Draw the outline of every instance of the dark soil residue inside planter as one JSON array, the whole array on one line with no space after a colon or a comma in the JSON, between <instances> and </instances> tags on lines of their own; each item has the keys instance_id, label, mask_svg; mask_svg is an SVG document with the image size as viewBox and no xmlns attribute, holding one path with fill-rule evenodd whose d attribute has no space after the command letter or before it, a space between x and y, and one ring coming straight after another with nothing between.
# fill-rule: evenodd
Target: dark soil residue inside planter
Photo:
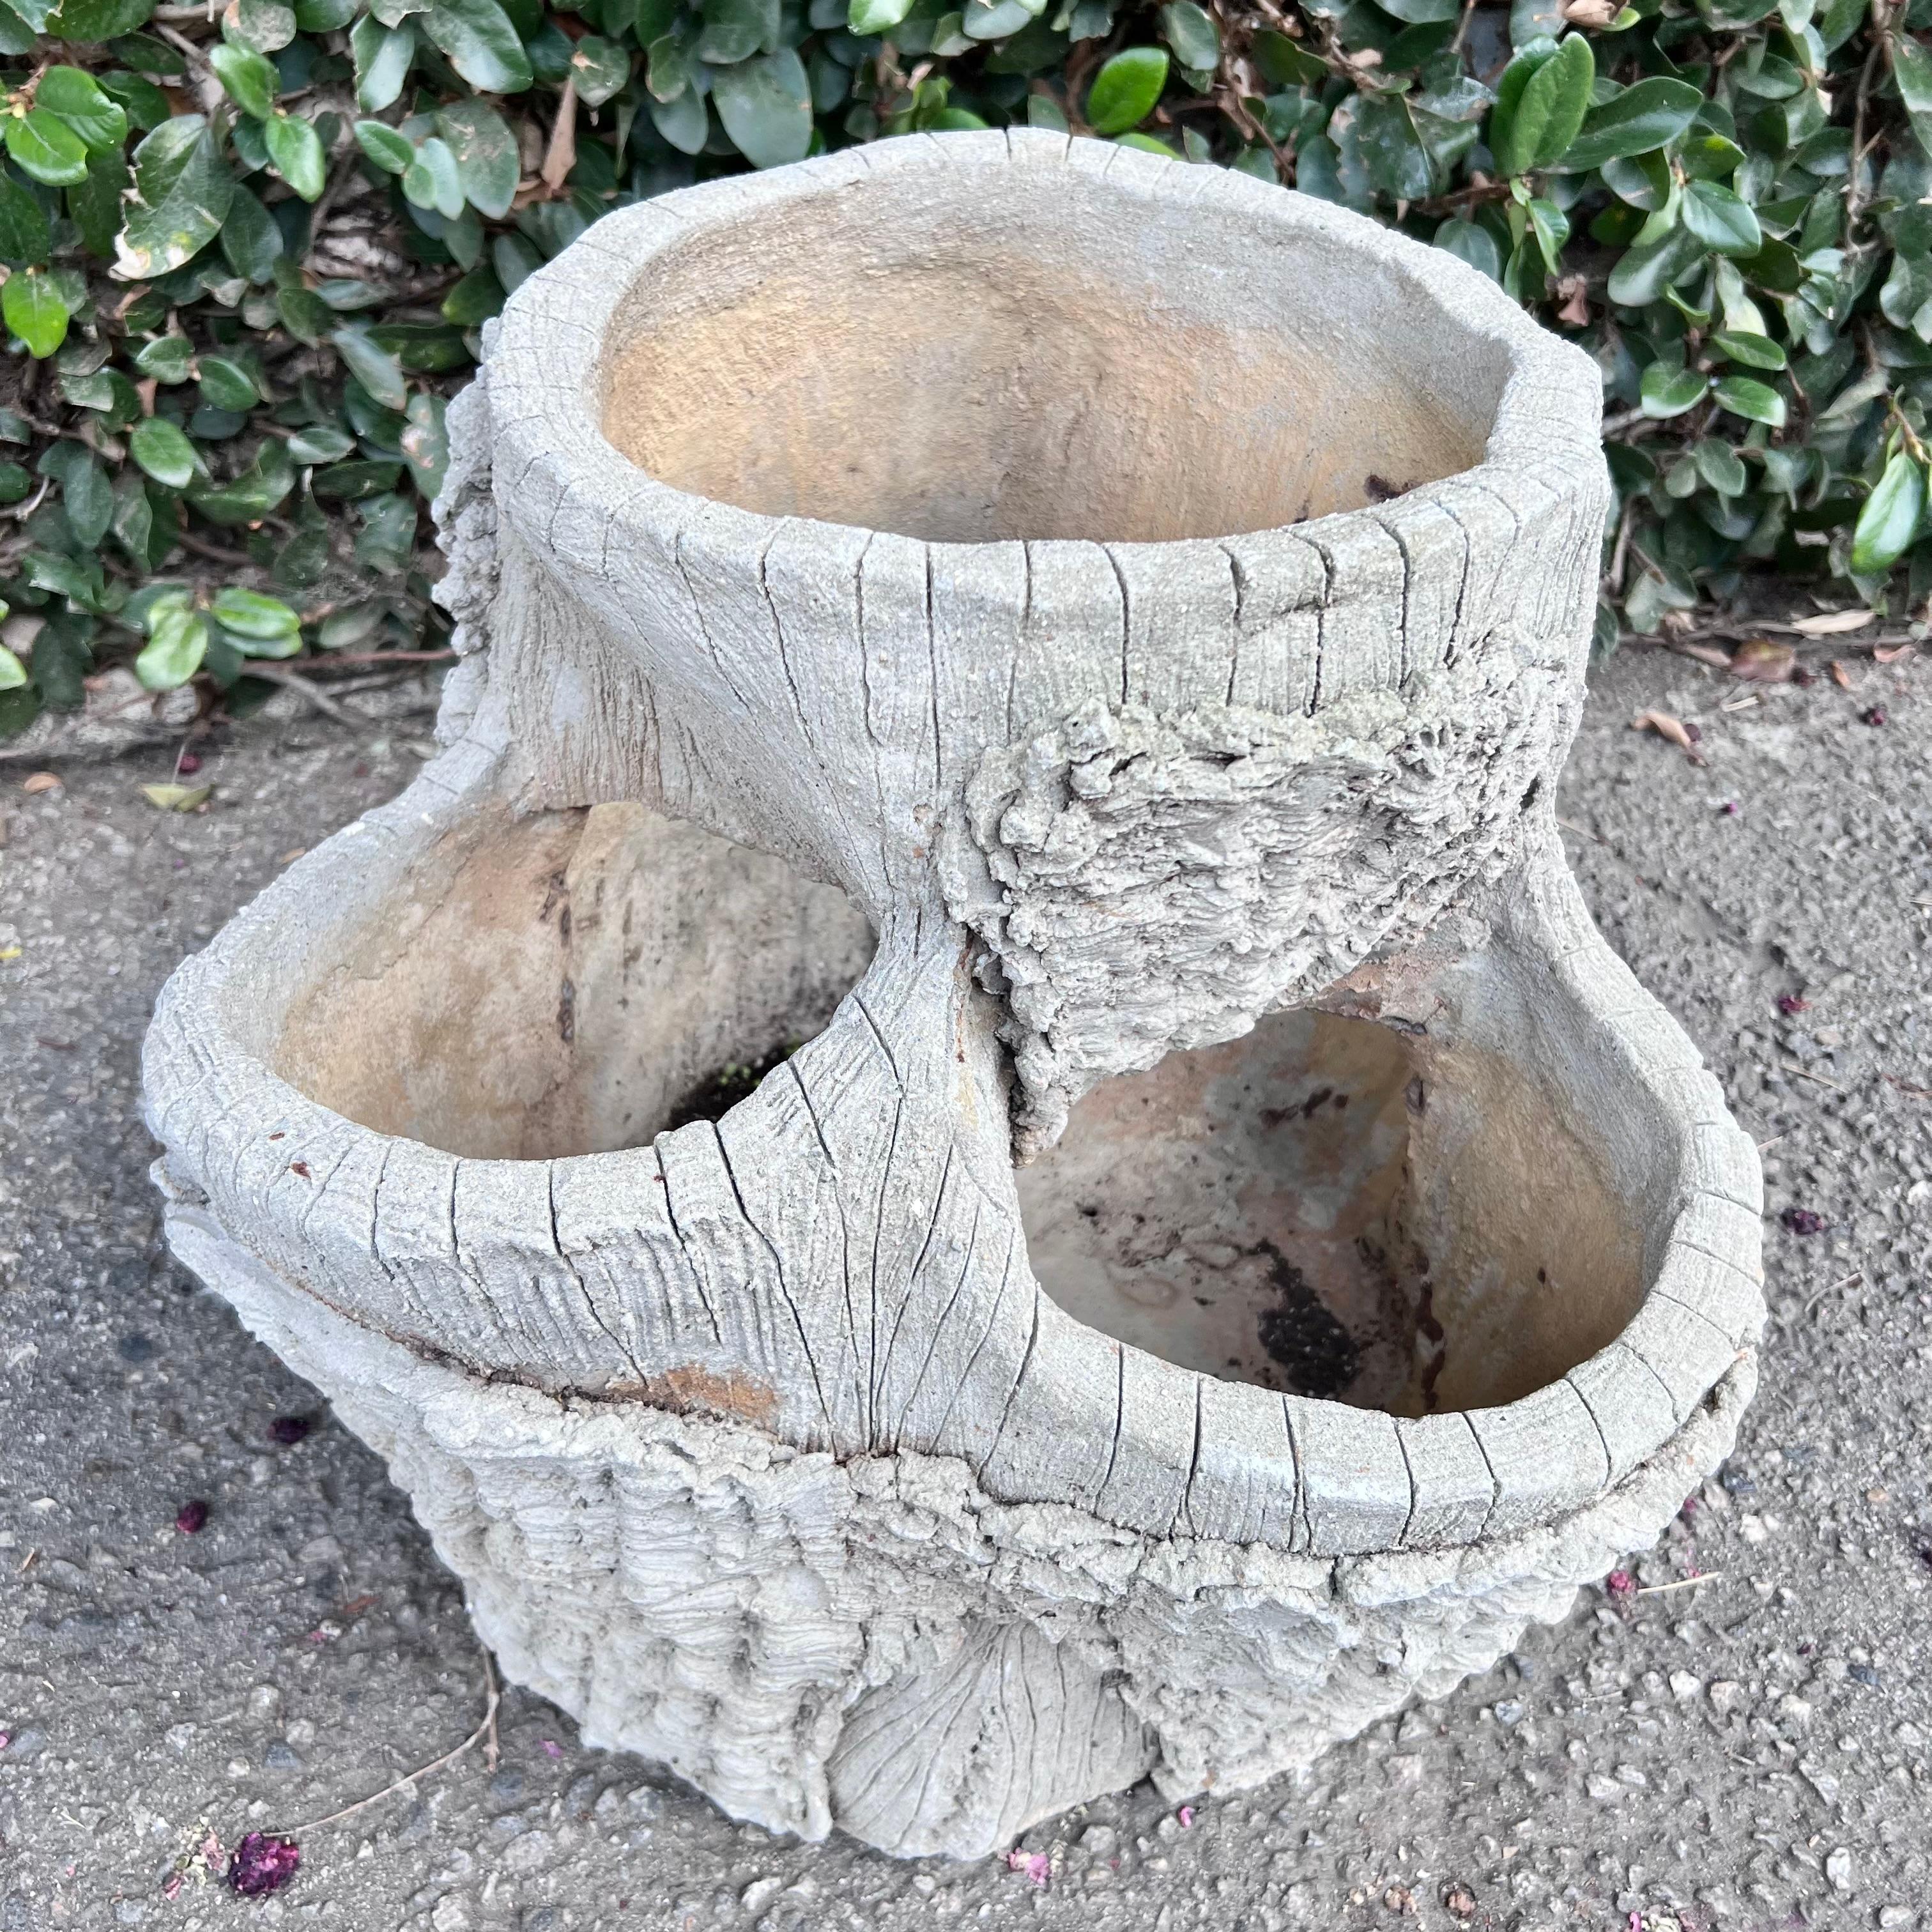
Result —
<instances>
[{"instance_id":1,"label":"dark soil residue inside planter","mask_svg":"<svg viewBox=\"0 0 1932 1932\"><path fill-rule=\"evenodd\" d=\"M716 1121L753 1091L765 1076L788 1059L802 1042L793 1040L773 1048L755 1060L728 1063L689 1090L673 1107L659 1132L668 1132L696 1121Z\"/></svg>"},{"instance_id":2,"label":"dark soil residue inside planter","mask_svg":"<svg viewBox=\"0 0 1932 1932\"><path fill-rule=\"evenodd\" d=\"M1355 1340L1309 1286L1304 1275L1271 1241L1259 1244L1272 1263L1272 1282L1280 1299L1260 1312L1257 1324L1259 1339L1270 1358L1282 1366L1292 1392L1312 1397L1331 1398L1340 1395L1354 1380L1360 1368L1360 1351Z\"/></svg>"}]
</instances>

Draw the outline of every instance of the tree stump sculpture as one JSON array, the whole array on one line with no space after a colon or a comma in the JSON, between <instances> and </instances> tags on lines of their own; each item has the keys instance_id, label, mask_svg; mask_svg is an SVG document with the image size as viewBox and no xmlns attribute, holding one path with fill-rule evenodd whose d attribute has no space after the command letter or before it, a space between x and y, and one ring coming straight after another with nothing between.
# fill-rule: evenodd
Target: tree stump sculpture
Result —
<instances>
[{"instance_id":1,"label":"tree stump sculpture","mask_svg":"<svg viewBox=\"0 0 1932 1932\"><path fill-rule=\"evenodd\" d=\"M442 524L459 652L439 721L446 748L409 790L298 862L170 982L146 1048L146 1090L173 1247L390 1462L508 1675L568 1708L589 1740L661 1759L734 1814L812 1838L837 1826L896 1853L983 1853L1035 1820L1150 1774L1170 1794L1254 1784L1484 1666L1663 1526L1730 1445L1761 1326L1757 1162L1691 1045L1594 933L1562 859L1552 791L1579 712L1606 497L1596 372L1460 261L1240 174L1018 130L908 138L669 195L610 215L516 292L459 405Z\"/></svg>"}]
</instances>

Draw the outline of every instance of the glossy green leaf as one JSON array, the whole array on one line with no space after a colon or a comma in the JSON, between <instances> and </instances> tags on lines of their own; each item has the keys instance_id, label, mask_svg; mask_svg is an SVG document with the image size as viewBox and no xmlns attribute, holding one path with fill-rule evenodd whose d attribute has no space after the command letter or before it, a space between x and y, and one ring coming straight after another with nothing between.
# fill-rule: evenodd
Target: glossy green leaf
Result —
<instances>
[{"instance_id":1,"label":"glossy green leaf","mask_svg":"<svg viewBox=\"0 0 1932 1932\"><path fill-rule=\"evenodd\" d=\"M399 98L416 55L415 29L407 23L394 30L386 28L372 16L365 15L356 21L350 36L356 80L356 100L365 113L376 114L391 106Z\"/></svg>"},{"instance_id":2,"label":"glossy green leaf","mask_svg":"<svg viewBox=\"0 0 1932 1932\"><path fill-rule=\"evenodd\" d=\"M1855 528L1850 567L1861 575L1877 575L1890 569L1916 538L1924 513L1928 492L1925 467L1902 448L1892 454L1861 511Z\"/></svg>"},{"instance_id":3,"label":"glossy green leaf","mask_svg":"<svg viewBox=\"0 0 1932 1932\"><path fill-rule=\"evenodd\" d=\"M1406 100L1392 94L1362 98L1354 106L1352 127L1348 129L1355 153L1373 187L1394 200L1418 200L1429 192L1432 177L1428 155L1418 135Z\"/></svg>"},{"instance_id":4,"label":"glossy green leaf","mask_svg":"<svg viewBox=\"0 0 1932 1932\"><path fill-rule=\"evenodd\" d=\"M175 688L188 682L202 665L209 641L208 626L203 616L193 608L184 592L174 592L151 606L148 617L148 641L135 659L134 674L146 688L158 691Z\"/></svg>"},{"instance_id":5,"label":"glossy green leaf","mask_svg":"<svg viewBox=\"0 0 1932 1932\"><path fill-rule=\"evenodd\" d=\"M445 297L440 309L445 320L459 327L472 328L500 312L506 296L492 267L480 266L460 278Z\"/></svg>"},{"instance_id":6,"label":"glossy green leaf","mask_svg":"<svg viewBox=\"0 0 1932 1932\"><path fill-rule=\"evenodd\" d=\"M312 425L297 432L287 442L286 449L292 460L307 466L333 462L348 455L355 446L354 439L342 431L328 425Z\"/></svg>"},{"instance_id":7,"label":"glossy green leaf","mask_svg":"<svg viewBox=\"0 0 1932 1932\"><path fill-rule=\"evenodd\" d=\"M424 32L465 80L482 93L508 94L521 92L531 86L532 76L529 58L508 15L496 0L437 0L418 17Z\"/></svg>"},{"instance_id":8,"label":"glossy green leaf","mask_svg":"<svg viewBox=\"0 0 1932 1932\"><path fill-rule=\"evenodd\" d=\"M1503 266L1500 249L1492 234L1482 225L1462 218L1452 218L1442 222L1436 230L1433 243L1483 272L1492 280L1500 280Z\"/></svg>"},{"instance_id":9,"label":"glossy green leaf","mask_svg":"<svg viewBox=\"0 0 1932 1932\"><path fill-rule=\"evenodd\" d=\"M406 406L408 398L407 385L396 357L381 347L366 330L345 327L335 332L330 338L352 374L374 399L386 407L400 411Z\"/></svg>"},{"instance_id":10,"label":"glossy green leaf","mask_svg":"<svg viewBox=\"0 0 1932 1932\"><path fill-rule=\"evenodd\" d=\"M712 83L712 99L725 132L740 150L756 167L768 167L802 159L809 149L812 131L809 85L804 67L792 50L784 50L717 70Z\"/></svg>"},{"instance_id":11,"label":"glossy green leaf","mask_svg":"<svg viewBox=\"0 0 1932 1932\"><path fill-rule=\"evenodd\" d=\"M1328 76L1328 64L1306 44L1271 28L1263 28L1253 34L1250 50L1256 64L1265 79L1278 86L1319 86Z\"/></svg>"},{"instance_id":12,"label":"glossy green leaf","mask_svg":"<svg viewBox=\"0 0 1932 1932\"><path fill-rule=\"evenodd\" d=\"M83 140L62 118L38 106L23 113L0 116L7 153L22 171L34 180L53 186L71 185L85 179L88 171L88 149Z\"/></svg>"},{"instance_id":13,"label":"glossy green leaf","mask_svg":"<svg viewBox=\"0 0 1932 1932\"><path fill-rule=\"evenodd\" d=\"M63 0L62 4L46 14L44 30L60 40L81 44L104 43L131 33L148 20L154 9L155 0ZM32 19L33 10L14 0L15 10Z\"/></svg>"},{"instance_id":14,"label":"glossy green leaf","mask_svg":"<svg viewBox=\"0 0 1932 1932\"><path fill-rule=\"evenodd\" d=\"M1756 216L1749 206L1732 190L1711 180L1694 180L1688 185L1682 201L1679 218L1684 228L1713 250L1734 257L1754 256L1762 246L1763 237Z\"/></svg>"},{"instance_id":15,"label":"glossy green leaf","mask_svg":"<svg viewBox=\"0 0 1932 1932\"><path fill-rule=\"evenodd\" d=\"M1753 378L1730 375L1717 382L1712 392L1718 403L1733 414L1780 429L1785 424L1786 412L1784 401L1775 390Z\"/></svg>"},{"instance_id":16,"label":"glossy green leaf","mask_svg":"<svg viewBox=\"0 0 1932 1932\"><path fill-rule=\"evenodd\" d=\"M244 364L230 358L213 354L200 358L199 365L199 389L203 400L212 407L232 411L246 411L262 399L254 377Z\"/></svg>"},{"instance_id":17,"label":"glossy green leaf","mask_svg":"<svg viewBox=\"0 0 1932 1932\"><path fill-rule=\"evenodd\" d=\"M230 0L224 16L225 29L242 41L264 53L274 53L288 45L294 38L297 26L295 8L286 0Z\"/></svg>"},{"instance_id":18,"label":"glossy green leaf","mask_svg":"<svg viewBox=\"0 0 1932 1932\"><path fill-rule=\"evenodd\" d=\"M696 46L699 58L709 64L734 64L776 46L780 30L779 0L702 0L703 28Z\"/></svg>"},{"instance_id":19,"label":"glossy green leaf","mask_svg":"<svg viewBox=\"0 0 1932 1932\"><path fill-rule=\"evenodd\" d=\"M81 246L100 260L112 260L122 218L122 201L130 178L125 158L118 152L91 156L87 180L65 190L68 212L74 222Z\"/></svg>"},{"instance_id":20,"label":"glossy green leaf","mask_svg":"<svg viewBox=\"0 0 1932 1932\"><path fill-rule=\"evenodd\" d=\"M1504 71L1490 122L1489 140L1498 167L1508 176L1520 176L1551 166L1562 158L1578 136L1588 109L1595 69L1589 44L1582 34L1573 34L1550 53L1520 52Z\"/></svg>"},{"instance_id":21,"label":"glossy green leaf","mask_svg":"<svg viewBox=\"0 0 1932 1932\"><path fill-rule=\"evenodd\" d=\"M299 116L276 111L262 124L264 140L274 167L296 194L310 202L319 199L327 182L327 160L322 143L313 124Z\"/></svg>"},{"instance_id":22,"label":"glossy green leaf","mask_svg":"<svg viewBox=\"0 0 1932 1932\"><path fill-rule=\"evenodd\" d=\"M84 548L90 550L98 545L112 517L112 487L98 457L88 446L76 439L63 439L49 445L37 465L40 472L59 486L61 505L74 538Z\"/></svg>"},{"instance_id":23,"label":"glossy green leaf","mask_svg":"<svg viewBox=\"0 0 1932 1932\"><path fill-rule=\"evenodd\" d=\"M66 338L70 314L46 271L36 268L12 272L0 293L0 314L8 329L38 359L52 355Z\"/></svg>"},{"instance_id":24,"label":"glossy green leaf","mask_svg":"<svg viewBox=\"0 0 1932 1932\"><path fill-rule=\"evenodd\" d=\"M1725 330L1714 332L1708 341L1712 350L1730 361L1759 369L1776 370L1786 367L1787 355L1782 346L1764 335Z\"/></svg>"},{"instance_id":25,"label":"glossy green leaf","mask_svg":"<svg viewBox=\"0 0 1932 1932\"><path fill-rule=\"evenodd\" d=\"M394 128L378 121L365 118L356 122L354 130L359 147L374 164L388 174L401 176L415 159L416 144Z\"/></svg>"},{"instance_id":26,"label":"glossy green leaf","mask_svg":"<svg viewBox=\"0 0 1932 1932\"><path fill-rule=\"evenodd\" d=\"M1700 442L1693 452L1694 465L1702 481L1720 495L1733 497L1742 495L1749 486L1749 476L1744 462L1729 444L1708 436Z\"/></svg>"},{"instance_id":27,"label":"glossy green leaf","mask_svg":"<svg viewBox=\"0 0 1932 1932\"><path fill-rule=\"evenodd\" d=\"M194 358L194 344L184 334L171 333L154 338L143 344L133 357L134 365L142 375L170 386L186 381L192 372Z\"/></svg>"},{"instance_id":28,"label":"glossy green leaf","mask_svg":"<svg viewBox=\"0 0 1932 1932\"><path fill-rule=\"evenodd\" d=\"M210 614L229 633L254 646L288 644L292 650L299 639L301 624L298 613L280 599L243 588L230 586L219 591L210 606ZM250 654L271 656L289 655L285 650L258 650Z\"/></svg>"},{"instance_id":29,"label":"glossy green leaf","mask_svg":"<svg viewBox=\"0 0 1932 1932\"><path fill-rule=\"evenodd\" d=\"M1609 277L1607 292L1612 303L1639 309L1659 300L1677 280L1705 259L1705 249L1697 238L1681 228L1673 228L1658 242L1634 246L1619 259Z\"/></svg>"},{"instance_id":30,"label":"glossy green leaf","mask_svg":"<svg viewBox=\"0 0 1932 1932\"><path fill-rule=\"evenodd\" d=\"M419 207L432 208L448 220L454 220L463 212L466 199L454 154L439 136L430 136L421 143L402 178L403 190L409 200Z\"/></svg>"},{"instance_id":31,"label":"glossy green leaf","mask_svg":"<svg viewBox=\"0 0 1932 1932\"><path fill-rule=\"evenodd\" d=\"M264 121L270 116L280 91L279 77L274 67L265 56L249 46L220 43L209 50L208 60L230 97L246 112Z\"/></svg>"},{"instance_id":32,"label":"glossy green leaf","mask_svg":"<svg viewBox=\"0 0 1932 1932\"><path fill-rule=\"evenodd\" d=\"M508 214L519 184L520 168L517 139L502 115L481 100L455 101L437 111L437 131L454 158L462 191L471 206L486 218L499 220Z\"/></svg>"},{"instance_id":33,"label":"glossy green leaf","mask_svg":"<svg viewBox=\"0 0 1932 1932\"><path fill-rule=\"evenodd\" d=\"M1164 49L1143 46L1127 49L1106 62L1096 76L1086 100L1085 118L1095 133L1104 136L1120 134L1133 128L1154 110L1165 86L1169 68L1169 57Z\"/></svg>"},{"instance_id":34,"label":"glossy green leaf","mask_svg":"<svg viewBox=\"0 0 1932 1932\"><path fill-rule=\"evenodd\" d=\"M1932 156L1932 53L1922 39L1904 31L1888 35L1886 45L1894 81L1919 146L1928 156Z\"/></svg>"},{"instance_id":35,"label":"glossy green leaf","mask_svg":"<svg viewBox=\"0 0 1932 1932\"><path fill-rule=\"evenodd\" d=\"M400 446L418 493L424 502L433 502L441 491L449 461L446 422L446 404L442 398L424 391L411 397L407 412L408 424L400 440Z\"/></svg>"},{"instance_id":36,"label":"glossy green leaf","mask_svg":"<svg viewBox=\"0 0 1932 1932\"><path fill-rule=\"evenodd\" d=\"M124 227L116 242L118 271L129 280L145 280L166 273L187 262L218 232L236 192L232 176L221 160L208 123L199 115L175 117L147 136L134 152L134 197L127 208Z\"/></svg>"},{"instance_id":37,"label":"glossy green leaf","mask_svg":"<svg viewBox=\"0 0 1932 1932\"><path fill-rule=\"evenodd\" d=\"M162 417L142 420L129 435L130 455L148 476L170 489L184 489L196 474L197 460L193 443L177 425Z\"/></svg>"},{"instance_id":38,"label":"glossy green leaf","mask_svg":"<svg viewBox=\"0 0 1932 1932\"><path fill-rule=\"evenodd\" d=\"M620 92L630 80L632 62L629 52L614 41L591 34L578 40L571 58L570 66L579 98L587 107L598 107Z\"/></svg>"},{"instance_id":39,"label":"glossy green leaf","mask_svg":"<svg viewBox=\"0 0 1932 1932\"><path fill-rule=\"evenodd\" d=\"M92 154L118 152L128 133L128 118L124 109L104 92L93 76L72 66L55 65L42 74L34 96L36 106L58 118Z\"/></svg>"},{"instance_id":40,"label":"glossy green leaf","mask_svg":"<svg viewBox=\"0 0 1932 1932\"><path fill-rule=\"evenodd\" d=\"M1704 102L1699 90L1678 80L1657 76L1641 80L1586 116L1579 132L1561 154L1560 166L1567 171L1578 171L1602 166L1605 162L1641 154L1664 146L1688 128Z\"/></svg>"},{"instance_id":41,"label":"glossy green leaf","mask_svg":"<svg viewBox=\"0 0 1932 1932\"><path fill-rule=\"evenodd\" d=\"M1210 73L1218 67L1221 54L1220 30L1212 16L1192 0L1172 0L1160 11L1162 34L1175 57L1184 67Z\"/></svg>"},{"instance_id":42,"label":"glossy green leaf","mask_svg":"<svg viewBox=\"0 0 1932 1932\"><path fill-rule=\"evenodd\" d=\"M45 262L51 248L51 232L46 214L34 196L4 172L0 171L0 261L16 269Z\"/></svg>"},{"instance_id":43,"label":"glossy green leaf","mask_svg":"<svg viewBox=\"0 0 1932 1932\"><path fill-rule=\"evenodd\" d=\"M1552 202L1540 197L1533 197L1526 205L1526 210L1546 272L1552 275L1560 274L1560 255L1571 232L1568 215Z\"/></svg>"},{"instance_id":44,"label":"glossy green leaf","mask_svg":"<svg viewBox=\"0 0 1932 1932\"><path fill-rule=\"evenodd\" d=\"M1684 413L1703 400L1709 388L1708 379L1698 371L1662 362L1653 362L1643 370L1641 382L1641 407L1645 416L1654 418L1669 418Z\"/></svg>"}]
</instances>

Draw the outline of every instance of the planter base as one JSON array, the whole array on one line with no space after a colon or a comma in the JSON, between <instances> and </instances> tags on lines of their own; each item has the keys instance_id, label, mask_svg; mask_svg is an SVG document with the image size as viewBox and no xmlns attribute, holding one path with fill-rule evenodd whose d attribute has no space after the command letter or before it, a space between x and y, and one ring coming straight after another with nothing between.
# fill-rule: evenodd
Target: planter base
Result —
<instances>
[{"instance_id":1,"label":"planter base","mask_svg":"<svg viewBox=\"0 0 1932 1932\"><path fill-rule=\"evenodd\" d=\"M1564 1518L1482 1548L1324 1559L1196 1537L1152 1540L1066 1506L997 1501L960 1460L905 1453L841 1462L739 1423L632 1403L574 1402L463 1376L360 1328L268 1272L186 1201L166 1216L173 1250L388 1462L443 1559L464 1580L471 1616L508 1678L551 1698L577 1720L586 1742L662 1760L734 1816L815 1840L836 1827L898 1856L979 1856L1007 1845L1030 1823L1149 1774L1170 1798L1246 1787L1300 1767L1415 1696L1439 1697L1510 1649L1528 1623L1556 1622L1624 1550L1646 1543L1727 1452L1756 1379L1754 1358L1742 1356L1680 1430L1614 1490Z\"/></svg>"}]
</instances>

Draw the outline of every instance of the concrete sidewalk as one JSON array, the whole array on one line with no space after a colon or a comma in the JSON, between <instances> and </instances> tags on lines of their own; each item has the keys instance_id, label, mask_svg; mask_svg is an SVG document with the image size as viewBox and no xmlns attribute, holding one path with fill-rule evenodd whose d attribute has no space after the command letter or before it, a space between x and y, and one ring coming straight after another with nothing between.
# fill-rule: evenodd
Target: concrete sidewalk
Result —
<instances>
[{"instance_id":1,"label":"concrete sidewalk","mask_svg":"<svg viewBox=\"0 0 1932 1932\"><path fill-rule=\"evenodd\" d=\"M934 1919L1123 1932L1421 1926L1752 1928L1932 1926L1932 670L1858 662L1858 688L1742 686L1680 658L1626 655L1600 677L1559 803L1577 871L1607 936L1701 1045L1766 1156L1771 1330L1762 1389L1723 1478L1694 1498L1628 1596L1598 1591L1490 1675L1330 1754L1310 1778L1174 1811L1142 1790L1028 1834L1046 1870L892 1862L842 1840L810 1848L733 1825L649 1766L582 1749L560 1713L520 1692L505 1696L494 1773L481 1749L334 1823L312 1825L459 1744L482 1714L484 1668L455 1588L374 1456L160 1252L136 1100L139 1040L160 980L291 856L400 786L418 766L409 724L362 742L320 722L242 727L198 776L218 788L205 816L157 812L137 787L168 776L165 754L65 768L61 788L26 794L17 766L0 777L0 1929L290 1923L376 1932L395 1928L912 1928ZM302 1826L300 1875L259 1905L176 1865L203 1837ZM1629 722L1653 706L1700 726L1703 764ZM208 1506L199 1534L174 1527L190 1499ZM1820 1216L1818 1232L1790 1232L1784 1209Z\"/></svg>"}]
</instances>

